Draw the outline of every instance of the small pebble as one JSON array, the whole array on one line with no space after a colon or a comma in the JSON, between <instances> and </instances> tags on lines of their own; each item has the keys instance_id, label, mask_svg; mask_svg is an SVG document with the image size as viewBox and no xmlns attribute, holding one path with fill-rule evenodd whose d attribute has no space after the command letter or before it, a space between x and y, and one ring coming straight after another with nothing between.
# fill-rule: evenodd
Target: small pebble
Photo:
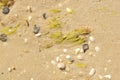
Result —
<instances>
[{"instance_id":1,"label":"small pebble","mask_svg":"<svg viewBox=\"0 0 120 80\"><path fill-rule=\"evenodd\" d=\"M7 40L7 35L5 34L0 34L0 39L2 42L6 42Z\"/></svg>"},{"instance_id":2,"label":"small pebble","mask_svg":"<svg viewBox=\"0 0 120 80\"><path fill-rule=\"evenodd\" d=\"M105 75L104 78L111 80L112 76L110 75Z\"/></svg>"},{"instance_id":3,"label":"small pebble","mask_svg":"<svg viewBox=\"0 0 120 80\"><path fill-rule=\"evenodd\" d=\"M73 10L69 8L66 8L66 11L69 13L73 13Z\"/></svg>"},{"instance_id":4,"label":"small pebble","mask_svg":"<svg viewBox=\"0 0 120 80\"><path fill-rule=\"evenodd\" d=\"M65 70L66 67L64 63L58 63L57 66L60 70Z\"/></svg>"},{"instance_id":5,"label":"small pebble","mask_svg":"<svg viewBox=\"0 0 120 80\"><path fill-rule=\"evenodd\" d=\"M67 63L71 63L75 61L74 60L70 55L67 55L66 58L69 62Z\"/></svg>"},{"instance_id":6,"label":"small pebble","mask_svg":"<svg viewBox=\"0 0 120 80\"><path fill-rule=\"evenodd\" d=\"M35 24L33 29L35 30L33 30L34 34L35 34L39 33L40 29L40 27L36 25Z\"/></svg>"},{"instance_id":7,"label":"small pebble","mask_svg":"<svg viewBox=\"0 0 120 80\"><path fill-rule=\"evenodd\" d=\"M82 48L83 48L84 53L89 49L89 45L87 44L83 44Z\"/></svg>"},{"instance_id":8,"label":"small pebble","mask_svg":"<svg viewBox=\"0 0 120 80\"><path fill-rule=\"evenodd\" d=\"M95 48L96 53L97 52L101 51L100 50L100 49L97 45Z\"/></svg>"},{"instance_id":9,"label":"small pebble","mask_svg":"<svg viewBox=\"0 0 120 80\"><path fill-rule=\"evenodd\" d=\"M92 68L89 73L90 76L94 76L94 75L96 72L97 71L93 68Z\"/></svg>"},{"instance_id":10,"label":"small pebble","mask_svg":"<svg viewBox=\"0 0 120 80\"><path fill-rule=\"evenodd\" d=\"M89 39L91 42L94 42L95 40L93 36L90 36Z\"/></svg>"},{"instance_id":11,"label":"small pebble","mask_svg":"<svg viewBox=\"0 0 120 80\"><path fill-rule=\"evenodd\" d=\"M80 48L76 48L75 50L75 54L79 54L81 49Z\"/></svg>"},{"instance_id":12,"label":"small pebble","mask_svg":"<svg viewBox=\"0 0 120 80\"><path fill-rule=\"evenodd\" d=\"M4 14L8 14L10 11L9 7L5 6L4 5L2 12Z\"/></svg>"},{"instance_id":13,"label":"small pebble","mask_svg":"<svg viewBox=\"0 0 120 80\"><path fill-rule=\"evenodd\" d=\"M32 16L28 16L28 20L29 22L32 18Z\"/></svg>"},{"instance_id":14,"label":"small pebble","mask_svg":"<svg viewBox=\"0 0 120 80\"><path fill-rule=\"evenodd\" d=\"M83 53L85 51L82 49L80 49L80 53Z\"/></svg>"},{"instance_id":15,"label":"small pebble","mask_svg":"<svg viewBox=\"0 0 120 80\"><path fill-rule=\"evenodd\" d=\"M79 54L78 56L77 54L77 59L82 60L83 60L83 56Z\"/></svg>"},{"instance_id":16,"label":"small pebble","mask_svg":"<svg viewBox=\"0 0 120 80\"><path fill-rule=\"evenodd\" d=\"M8 70L10 72L12 72L12 68L9 67Z\"/></svg>"}]
</instances>

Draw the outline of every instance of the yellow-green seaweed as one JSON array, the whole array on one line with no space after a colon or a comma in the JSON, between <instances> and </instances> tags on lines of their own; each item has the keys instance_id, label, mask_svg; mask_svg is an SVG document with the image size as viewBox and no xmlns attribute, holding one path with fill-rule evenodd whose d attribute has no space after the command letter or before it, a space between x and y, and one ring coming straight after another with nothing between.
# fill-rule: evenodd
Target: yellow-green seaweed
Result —
<instances>
[{"instance_id":1,"label":"yellow-green seaweed","mask_svg":"<svg viewBox=\"0 0 120 80\"><path fill-rule=\"evenodd\" d=\"M58 9L52 9L48 11L51 11L49 12L56 13L60 13L62 11Z\"/></svg>"},{"instance_id":2,"label":"yellow-green seaweed","mask_svg":"<svg viewBox=\"0 0 120 80\"><path fill-rule=\"evenodd\" d=\"M16 31L20 25L21 24L18 24L13 27L6 27L0 30L1 33L8 35L10 35L16 32Z\"/></svg>"}]
</instances>

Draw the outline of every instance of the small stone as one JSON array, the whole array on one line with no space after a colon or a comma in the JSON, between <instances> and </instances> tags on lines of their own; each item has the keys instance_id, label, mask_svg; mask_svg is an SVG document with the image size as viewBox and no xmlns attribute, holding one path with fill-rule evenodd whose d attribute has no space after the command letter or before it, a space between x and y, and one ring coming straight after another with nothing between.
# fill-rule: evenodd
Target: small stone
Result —
<instances>
[{"instance_id":1,"label":"small stone","mask_svg":"<svg viewBox=\"0 0 120 80\"><path fill-rule=\"evenodd\" d=\"M89 49L89 45L87 44L83 44L82 48L83 48L84 53Z\"/></svg>"},{"instance_id":2,"label":"small stone","mask_svg":"<svg viewBox=\"0 0 120 80\"><path fill-rule=\"evenodd\" d=\"M0 34L0 39L2 42L6 42L7 40L7 35L5 34Z\"/></svg>"},{"instance_id":3,"label":"small stone","mask_svg":"<svg viewBox=\"0 0 120 80\"><path fill-rule=\"evenodd\" d=\"M4 14L8 14L10 11L9 7L5 6L4 5L2 12Z\"/></svg>"},{"instance_id":4,"label":"small stone","mask_svg":"<svg viewBox=\"0 0 120 80\"><path fill-rule=\"evenodd\" d=\"M76 48L75 50L75 54L79 54L81 49L80 48Z\"/></svg>"},{"instance_id":5,"label":"small stone","mask_svg":"<svg viewBox=\"0 0 120 80\"><path fill-rule=\"evenodd\" d=\"M112 76L110 75L105 75L104 78L111 80Z\"/></svg>"},{"instance_id":6,"label":"small stone","mask_svg":"<svg viewBox=\"0 0 120 80\"><path fill-rule=\"evenodd\" d=\"M10 72L12 72L12 68L9 67L8 70Z\"/></svg>"},{"instance_id":7,"label":"small stone","mask_svg":"<svg viewBox=\"0 0 120 80\"><path fill-rule=\"evenodd\" d=\"M97 45L95 48L96 53L97 52L101 51L100 50L100 49Z\"/></svg>"},{"instance_id":8,"label":"small stone","mask_svg":"<svg viewBox=\"0 0 120 80\"><path fill-rule=\"evenodd\" d=\"M90 76L94 76L94 75L96 72L97 71L93 68L92 68L89 73Z\"/></svg>"},{"instance_id":9,"label":"small stone","mask_svg":"<svg viewBox=\"0 0 120 80\"><path fill-rule=\"evenodd\" d=\"M94 42L95 40L93 36L90 36L89 39L91 42Z\"/></svg>"},{"instance_id":10,"label":"small stone","mask_svg":"<svg viewBox=\"0 0 120 80\"><path fill-rule=\"evenodd\" d=\"M40 29L40 27L36 25L35 24L33 29L35 30L33 30L34 34L35 34L39 33Z\"/></svg>"},{"instance_id":11,"label":"small stone","mask_svg":"<svg viewBox=\"0 0 120 80\"><path fill-rule=\"evenodd\" d=\"M28 20L29 22L32 18L32 16L28 16Z\"/></svg>"},{"instance_id":12,"label":"small stone","mask_svg":"<svg viewBox=\"0 0 120 80\"><path fill-rule=\"evenodd\" d=\"M66 67L64 63L58 63L57 66L60 70L65 70Z\"/></svg>"},{"instance_id":13,"label":"small stone","mask_svg":"<svg viewBox=\"0 0 120 80\"><path fill-rule=\"evenodd\" d=\"M83 56L79 54L78 56L77 54L77 59L82 60L83 60Z\"/></svg>"},{"instance_id":14,"label":"small stone","mask_svg":"<svg viewBox=\"0 0 120 80\"><path fill-rule=\"evenodd\" d=\"M83 53L85 51L82 49L80 49L80 53Z\"/></svg>"},{"instance_id":15,"label":"small stone","mask_svg":"<svg viewBox=\"0 0 120 80\"><path fill-rule=\"evenodd\" d=\"M66 58L68 61L68 63L73 63L74 61L74 59L69 55L67 55Z\"/></svg>"}]
</instances>

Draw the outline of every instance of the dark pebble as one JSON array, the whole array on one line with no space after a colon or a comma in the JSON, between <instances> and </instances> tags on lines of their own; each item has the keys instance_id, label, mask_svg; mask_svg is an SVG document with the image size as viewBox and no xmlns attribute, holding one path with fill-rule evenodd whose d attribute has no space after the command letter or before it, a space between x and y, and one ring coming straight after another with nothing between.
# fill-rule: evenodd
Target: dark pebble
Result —
<instances>
[{"instance_id":1,"label":"dark pebble","mask_svg":"<svg viewBox=\"0 0 120 80\"><path fill-rule=\"evenodd\" d=\"M36 25L35 24L33 29L35 30L33 30L34 34L35 34L39 33L40 29L40 27Z\"/></svg>"},{"instance_id":2,"label":"dark pebble","mask_svg":"<svg viewBox=\"0 0 120 80\"><path fill-rule=\"evenodd\" d=\"M5 6L2 11L3 14L8 14L10 11L9 7Z\"/></svg>"},{"instance_id":3,"label":"dark pebble","mask_svg":"<svg viewBox=\"0 0 120 80\"><path fill-rule=\"evenodd\" d=\"M6 42L7 40L7 35L5 34L0 34L0 39L2 42Z\"/></svg>"},{"instance_id":4,"label":"dark pebble","mask_svg":"<svg viewBox=\"0 0 120 80\"><path fill-rule=\"evenodd\" d=\"M83 44L83 47L82 45L84 52L84 53L89 49L89 45L87 44Z\"/></svg>"}]
</instances>

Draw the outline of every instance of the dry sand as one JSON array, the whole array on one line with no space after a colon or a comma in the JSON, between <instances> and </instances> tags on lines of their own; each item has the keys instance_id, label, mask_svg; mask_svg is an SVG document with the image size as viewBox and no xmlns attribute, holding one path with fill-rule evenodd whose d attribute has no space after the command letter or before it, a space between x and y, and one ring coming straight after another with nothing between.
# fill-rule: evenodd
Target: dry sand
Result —
<instances>
[{"instance_id":1,"label":"dry sand","mask_svg":"<svg viewBox=\"0 0 120 80\"><path fill-rule=\"evenodd\" d=\"M0 80L88 80L87 77L91 68L95 68L96 69L96 73L95 74L90 80L96 80L100 80L99 75L109 75L113 76L111 80L119 80L120 70L120 62L119 64L120 56L120 34L119 36L120 28L120 0L66 0L16 0L14 5L10 8L10 13L6 15L2 14L2 11L0 11L0 22L5 24L5 26L12 26L18 22L19 21L23 22L23 24L28 17L28 16L32 16L32 19L28 22L30 22L30 24L29 28L20 27L16 34L8 36L8 38L9 38L7 42L0 42ZM87 64L87 67L82 69L75 67L72 63L71 66L70 70L71 71L66 74L55 66L51 64L51 61L59 55L63 53L64 48L68 49L68 52L66 54L74 55L74 49L79 47L82 45L74 46L67 45L65 44L55 45L52 47L47 49L43 49L40 53L39 48L38 41L41 42L45 43L46 38L42 37L42 40L40 36L40 38L36 38L33 33L33 24L37 24L41 26L41 32L44 32L46 29L46 22L47 21L42 18L42 14L46 12L48 17L53 16L53 15L47 12L51 9L57 8L62 10L62 12L58 15L61 15L65 13L67 7L73 9L74 13L63 19L63 21L66 21L65 27L61 30L64 32L70 31L70 30L81 27L82 26L87 26L93 30L91 34L95 38L95 42L91 43L90 48L90 50L86 53L83 61L80 62ZM100 47L100 51L96 53L94 49L95 45ZM32 7L32 13L26 11L28 5ZM8 68L13 66L17 69L10 72L8 70ZM89 56L88 54L89 52L93 52L95 56L93 57ZM28 38L28 42L24 44L24 38ZM59 5L58 7L59 3L63 4L60 8ZM0 25L0 29L4 28L2 27L4 26ZM81 70L83 73L83 75L80 75ZM14 17L17 13L18 17ZM19 34L23 35L20 38ZM108 80L106 79L100 79L103 80Z\"/></svg>"}]
</instances>

